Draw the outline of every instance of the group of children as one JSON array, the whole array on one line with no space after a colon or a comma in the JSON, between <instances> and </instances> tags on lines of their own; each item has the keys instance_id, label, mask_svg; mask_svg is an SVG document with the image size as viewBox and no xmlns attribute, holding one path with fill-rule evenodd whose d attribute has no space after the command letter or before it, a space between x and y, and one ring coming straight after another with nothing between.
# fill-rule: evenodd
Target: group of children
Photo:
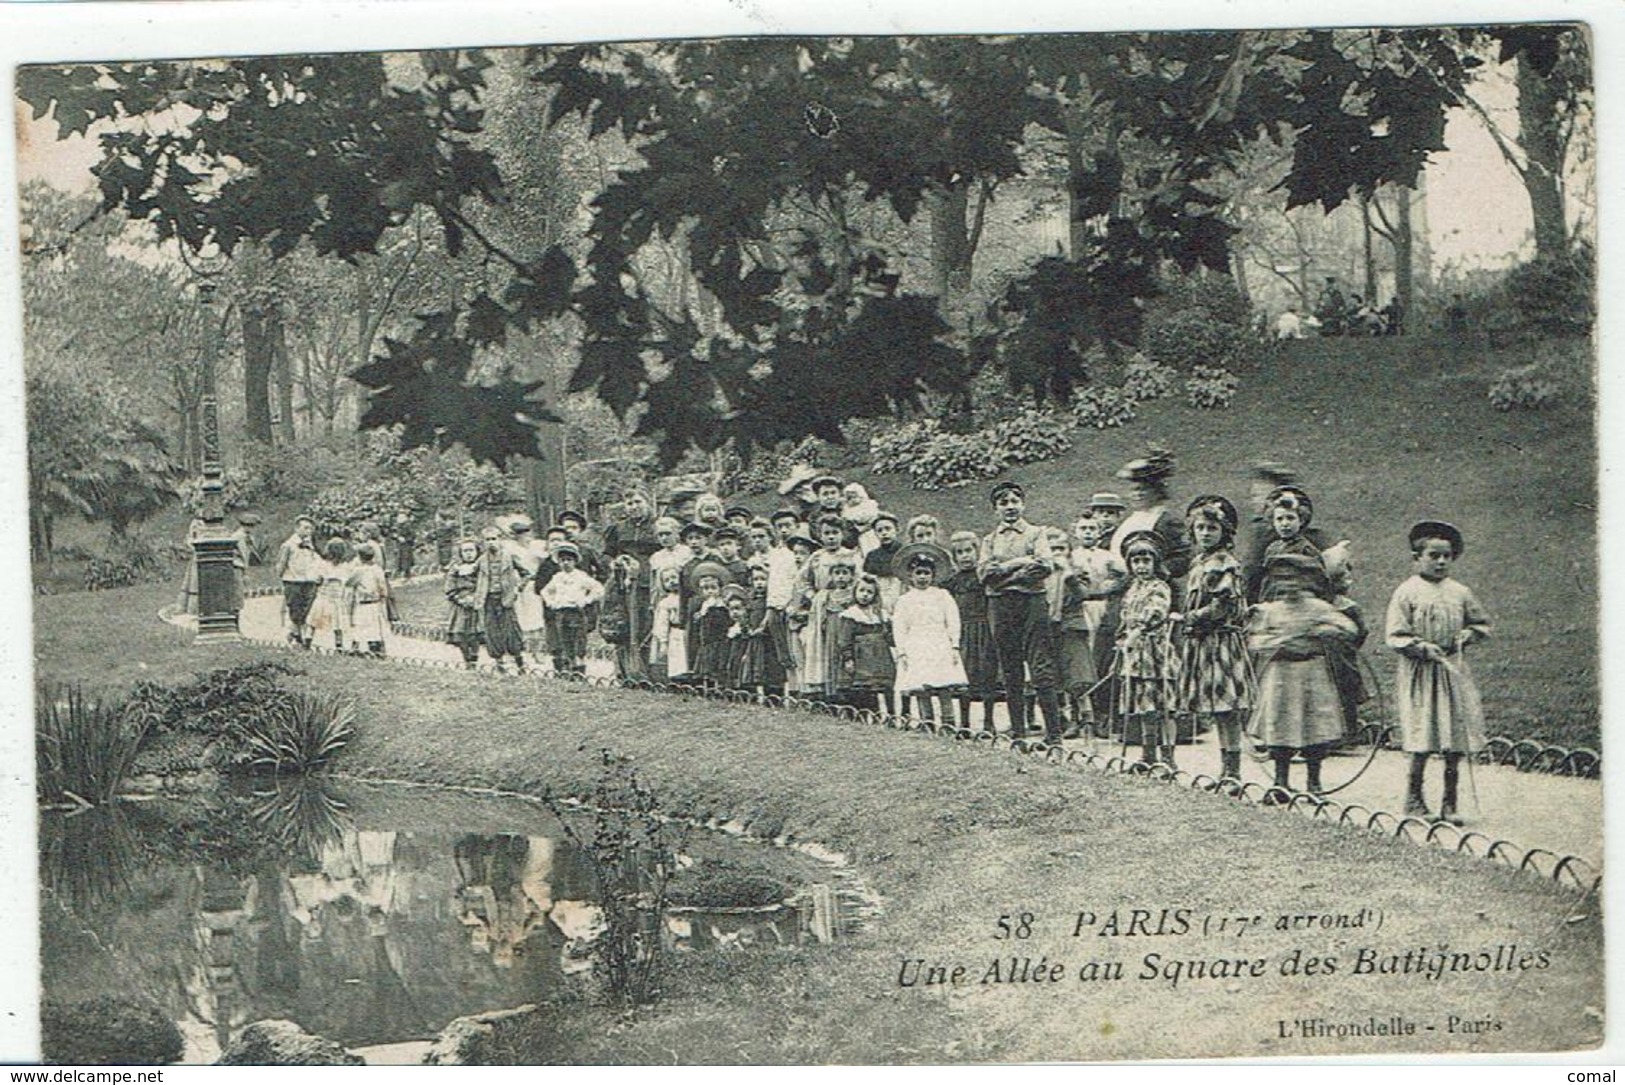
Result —
<instances>
[{"instance_id":1,"label":"group of children","mask_svg":"<svg viewBox=\"0 0 1625 1085\"><path fill-rule=\"evenodd\" d=\"M294 532L280 547L276 563L290 626L289 641L307 647L330 638L334 649L382 656L393 607L389 583L382 566L382 549L376 541L360 540L355 545L341 537L330 538L319 550L314 540L315 521L308 517L298 517Z\"/></svg>"},{"instance_id":2,"label":"group of children","mask_svg":"<svg viewBox=\"0 0 1625 1085\"><path fill-rule=\"evenodd\" d=\"M1141 748L1144 762L1171 765L1182 732L1217 731L1224 778L1239 781L1244 743L1267 749L1275 770L1271 802L1288 794L1291 764L1303 759L1310 793L1322 792L1322 760L1356 726L1358 705L1368 697L1356 658L1368 628L1350 595L1349 544L1330 545L1311 525L1310 495L1288 483L1255 492L1254 538L1238 558L1239 510L1222 495L1204 494L1176 512L1128 468L1137 510L1112 493L1097 493L1070 531L1028 524L1022 486L1003 481L990 494L996 520L990 532L945 531L933 515L900 519L827 474L801 479L794 502L765 518L705 494L689 523L666 517L606 533L602 556L585 539L586 518L569 512L539 540L525 517L509 517L459 545L446 571L447 637L474 667L480 648L523 671L526 653L546 641L556 673L584 673L588 634L604 611L604 639L619 646L622 677L768 696L789 695L969 727L979 702L982 728L993 731L995 703L1007 703L1012 737L1026 737L1036 703L1048 742L1112 734ZM1427 815L1421 784L1430 753L1446 758L1442 818L1458 821L1460 761L1484 746L1482 709L1462 650L1488 634L1489 621L1471 592L1448 575L1464 544L1459 529L1425 520L1409 532L1416 573L1395 592L1387 613L1386 644L1399 654L1398 715L1412 763L1406 812ZM329 542L313 604L295 628L382 652L389 591L374 548ZM305 523L286 547L310 545Z\"/></svg>"}]
</instances>

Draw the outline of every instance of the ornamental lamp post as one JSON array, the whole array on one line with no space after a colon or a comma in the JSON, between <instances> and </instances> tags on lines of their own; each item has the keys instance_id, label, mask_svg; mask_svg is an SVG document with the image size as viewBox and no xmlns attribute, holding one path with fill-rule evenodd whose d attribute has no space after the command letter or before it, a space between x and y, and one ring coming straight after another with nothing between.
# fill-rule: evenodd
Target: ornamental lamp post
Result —
<instances>
[{"instance_id":1,"label":"ornamental lamp post","mask_svg":"<svg viewBox=\"0 0 1625 1085\"><path fill-rule=\"evenodd\" d=\"M225 526L224 484L215 375L216 340L209 315L217 284L205 281L198 284L198 297L204 312L204 334L201 409L202 446L201 513L203 528L192 541L198 588L198 626L194 644L227 643L241 641L238 619L242 593L238 566L239 540Z\"/></svg>"}]
</instances>

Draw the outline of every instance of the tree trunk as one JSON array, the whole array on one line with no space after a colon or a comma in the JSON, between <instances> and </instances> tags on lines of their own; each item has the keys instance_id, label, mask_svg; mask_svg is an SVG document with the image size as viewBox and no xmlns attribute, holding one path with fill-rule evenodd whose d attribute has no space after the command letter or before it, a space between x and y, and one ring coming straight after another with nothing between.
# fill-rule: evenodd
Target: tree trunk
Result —
<instances>
[{"instance_id":1,"label":"tree trunk","mask_svg":"<svg viewBox=\"0 0 1625 1085\"><path fill-rule=\"evenodd\" d=\"M1562 185L1562 166L1560 145L1557 134L1556 101L1547 80L1539 75L1523 56L1517 61L1518 112L1521 142L1528 162L1520 174L1530 202L1533 219L1536 256L1557 256L1566 252L1568 237Z\"/></svg>"},{"instance_id":2,"label":"tree trunk","mask_svg":"<svg viewBox=\"0 0 1625 1085\"><path fill-rule=\"evenodd\" d=\"M296 434L293 407L293 372L287 344L285 324L280 306L274 306L267 314L267 327L271 342L278 412L277 423L279 443L286 447L295 444Z\"/></svg>"},{"instance_id":3,"label":"tree trunk","mask_svg":"<svg viewBox=\"0 0 1625 1085\"><path fill-rule=\"evenodd\" d=\"M1369 304L1374 298L1377 288L1375 261L1373 251L1373 227L1371 221L1370 199L1362 195L1358 200L1362 221L1364 297Z\"/></svg>"},{"instance_id":4,"label":"tree trunk","mask_svg":"<svg viewBox=\"0 0 1625 1085\"><path fill-rule=\"evenodd\" d=\"M1253 305L1246 269L1243 251L1238 247L1231 250L1229 260L1232 280L1243 303L1250 311Z\"/></svg>"},{"instance_id":5,"label":"tree trunk","mask_svg":"<svg viewBox=\"0 0 1625 1085\"><path fill-rule=\"evenodd\" d=\"M1397 187L1398 203L1397 216L1392 242L1394 253L1395 294L1404 312L1408 314L1414 312L1413 302L1414 286L1414 267L1412 205L1414 194L1409 188Z\"/></svg>"},{"instance_id":6,"label":"tree trunk","mask_svg":"<svg viewBox=\"0 0 1625 1085\"><path fill-rule=\"evenodd\" d=\"M954 310L970 287L973 253L970 246L968 218L969 212L968 186L962 183L950 186L936 186L927 193L926 200L931 222L931 253L933 288L939 302L939 308L945 317Z\"/></svg>"},{"instance_id":7,"label":"tree trunk","mask_svg":"<svg viewBox=\"0 0 1625 1085\"><path fill-rule=\"evenodd\" d=\"M265 313L260 304L250 303L241 307L244 361L245 425L247 439L269 445L273 442L270 387L274 356Z\"/></svg>"}]
</instances>

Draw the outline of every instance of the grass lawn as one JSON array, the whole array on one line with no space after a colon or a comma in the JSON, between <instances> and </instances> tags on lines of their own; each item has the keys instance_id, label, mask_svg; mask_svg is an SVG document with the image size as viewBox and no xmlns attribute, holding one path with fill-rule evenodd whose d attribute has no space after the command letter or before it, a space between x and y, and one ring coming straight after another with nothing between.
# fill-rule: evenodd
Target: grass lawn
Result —
<instances>
[{"instance_id":1,"label":"grass lawn","mask_svg":"<svg viewBox=\"0 0 1625 1085\"><path fill-rule=\"evenodd\" d=\"M585 794L596 778L595 751L604 745L630 755L669 812L740 819L763 836L787 832L842 850L887 903L872 932L840 945L770 954L678 957L662 1004L630 1026L579 1008L514 1040L513 1059L561 1062L888 1062L1290 1055L1438 1050L1545 1050L1601 1041L1602 929L1596 905L1499 866L1140 780L1059 769L1025 758L795 714L689 703L664 696L394 667L340 657L297 657L309 683L356 698L360 733L340 764L358 775ZM156 587L36 599L36 648L41 674L117 687L141 678L171 679L265 653L249 646L201 650L153 618L169 589ZM1550 967L1505 975L1354 975L1362 949L1384 956L1445 945L1475 952L1510 944L1545 953ZM1264 925L1243 939L1196 931L1162 937L1074 937L1078 913L1188 908L1192 916L1260 915ZM1401 1015L1441 1031L1373 1041L1281 1039L1277 1022L1312 1013L1347 1022ZM1264 975L1233 981L1161 979L1167 960L1265 959ZM1067 982L1054 985L982 983L991 962L1013 956L1066 965ZM1381 929L1281 932L1273 926L1283 915L1380 910ZM966 966L971 982L931 988L900 986L901 963L910 960ZM1280 975L1294 951L1341 961L1338 976L1313 980ZM1442 1035L1448 1014L1499 1019L1502 1028L1469 1039ZM1018 943L997 938L999 916L1034 912L1033 936ZM1086 961L1122 964L1126 979L1088 984L1075 977ZM1162 955L1150 979L1139 979L1148 952Z\"/></svg>"}]
</instances>

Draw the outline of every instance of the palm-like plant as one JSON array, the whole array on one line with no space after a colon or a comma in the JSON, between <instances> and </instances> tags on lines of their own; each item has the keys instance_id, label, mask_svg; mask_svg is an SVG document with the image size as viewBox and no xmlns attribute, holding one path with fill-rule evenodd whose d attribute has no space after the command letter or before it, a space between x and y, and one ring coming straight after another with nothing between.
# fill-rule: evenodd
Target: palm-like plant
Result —
<instances>
[{"instance_id":1,"label":"palm-like plant","mask_svg":"<svg viewBox=\"0 0 1625 1085\"><path fill-rule=\"evenodd\" d=\"M342 697L300 691L290 694L280 709L257 714L244 721L243 735L252 768L278 773L309 773L324 767L354 736L356 712L353 702Z\"/></svg>"}]
</instances>

